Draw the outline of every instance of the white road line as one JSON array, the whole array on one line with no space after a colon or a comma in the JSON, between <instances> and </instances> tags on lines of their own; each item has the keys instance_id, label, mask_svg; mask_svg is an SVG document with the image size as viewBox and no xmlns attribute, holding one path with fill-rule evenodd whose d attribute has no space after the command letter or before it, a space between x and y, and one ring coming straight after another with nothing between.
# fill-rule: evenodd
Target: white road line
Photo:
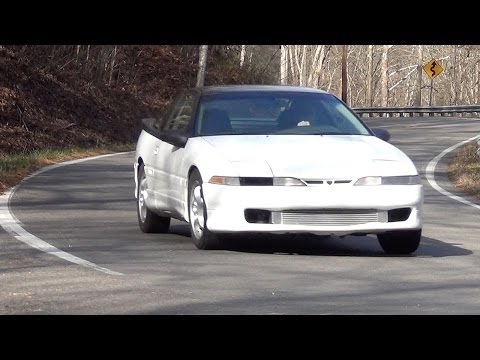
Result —
<instances>
[{"instance_id":1,"label":"white road line","mask_svg":"<svg viewBox=\"0 0 480 360\"><path fill-rule=\"evenodd\" d=\"M439 154L430 161L427 166L426 171L426 177L431 186L436 190L442 194L452 199L480 210L480 205L471 202L459 196L453 194L447 191L441 187L436 183L434 175L436 167L438 163L445 155L459 147L471 141L478 139L480 139L480 135L476 136L456 144L446 149Z\"/></svg>"},{"instance_id":2,"label":"white road line","mask_svg":"<svg viewBox=\"0 0 480 360\"><path fill-rule=\"evenodd\" d=\"M100 266L61 250L25 230L22 226L23 225L14 215L10 210L10 201L19 185L8 190L4 195L0 195L0 226L8 233L20 241L32 247L70 262L99 271L111 275L124 275L123 273L117 272ZM76 160L69 161L45 167L25 178L22 182L28 179L50 170L68 165L115 155L123 154L125 153L117 153L97 156Z\"/></svg>"}]
</instances>

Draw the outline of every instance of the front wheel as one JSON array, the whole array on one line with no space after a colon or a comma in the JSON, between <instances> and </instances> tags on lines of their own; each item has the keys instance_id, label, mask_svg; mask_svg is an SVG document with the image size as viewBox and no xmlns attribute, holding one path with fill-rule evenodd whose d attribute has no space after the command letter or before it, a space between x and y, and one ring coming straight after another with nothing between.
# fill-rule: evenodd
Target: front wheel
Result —
<instances>
[{"instance_id":1,"label":"front wheel","mask_svg":"<svg viewBox=\"0 0 480 360\"><path fill-rule=\"evenodd\" d=\"M418 230L414 230L396 231L382 234L378 234L377 237L382 248L387 254L404 255L412 253L416 251L420 243L422 230L420 229Z\"/></svg>"},{"instance_id":2,"label":"front wheel","mask_svg":"<svg viewBox=\"0 0 480 360\"><path fill-rule=\"evenodd\" d=\"M207 250L219 248L219 240L216 234L210 232L206 226L207 218L207 210L203 195L201 174L195 169L190 176L188 185L189 193L188 199L189 213L189 219L191 231L191 235L195 245L198 249Z\"/></svg>"}]
</instances>

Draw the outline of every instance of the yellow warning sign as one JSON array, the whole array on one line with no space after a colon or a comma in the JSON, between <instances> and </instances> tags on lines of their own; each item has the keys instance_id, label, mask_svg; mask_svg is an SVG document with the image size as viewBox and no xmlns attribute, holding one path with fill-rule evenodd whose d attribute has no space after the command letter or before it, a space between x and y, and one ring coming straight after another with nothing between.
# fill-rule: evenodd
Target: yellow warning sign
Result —
<instances>
[{"instance_id":1,"label":"yellow warning sign","mask_svg":"<svg viewBox=\"0 0 480 360\"><path fill-rule=\"evenodd\" d=\"M432 80L443 72L443 69L436 59L432 58L428 63L423 66L423 68L425 72Z\"/></svg>"}]
</instances>

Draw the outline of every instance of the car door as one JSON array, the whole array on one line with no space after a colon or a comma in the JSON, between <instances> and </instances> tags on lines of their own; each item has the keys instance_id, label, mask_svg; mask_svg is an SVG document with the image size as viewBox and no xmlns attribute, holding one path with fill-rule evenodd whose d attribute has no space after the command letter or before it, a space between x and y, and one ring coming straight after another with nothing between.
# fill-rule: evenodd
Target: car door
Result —
<instances>
[{"instance_id":1,"label":"car door","mask_svg":"<svg viewBox=\"0 0 480 360\"><path fill-rule=\"evenodd\" d=\"M162 180L163 176L157 166L160 146L161 142L160 137L161 130L166 120L174 107L175 102L172 102L163 112L160 117L154 118L151 123L151 127L147 130L148 134L144 137L147 142L146 148L148 149L148 153L143 154L143 159L145 168L145 172L149 189L152 193L154 200L153 206L159 209L166 209L164 205L162 208L161 204L166 202L161 200L157 191L159 184Z\"/></svg>"},{"instance_id":2,"label":"car door","mask_svg":"<svg viewBox=\"0 0 480 360\"><path fill-rule=\"evenodd\" d=\"M168 210L178 215L184 214L185 205L185 197L187 182L186 176L189 169L185 170L186 164L184 158L185 152L185 148L173 145L165 141L160 140L155 150L156 154L155 167L159 174L156 191L157 193L157 207ZM196 92L186 92L179 96L170 113L163 123L161 131L164 134L177 134L188 135L191 131L192 116L196 102Z\"/></svg>"}]
</instances>

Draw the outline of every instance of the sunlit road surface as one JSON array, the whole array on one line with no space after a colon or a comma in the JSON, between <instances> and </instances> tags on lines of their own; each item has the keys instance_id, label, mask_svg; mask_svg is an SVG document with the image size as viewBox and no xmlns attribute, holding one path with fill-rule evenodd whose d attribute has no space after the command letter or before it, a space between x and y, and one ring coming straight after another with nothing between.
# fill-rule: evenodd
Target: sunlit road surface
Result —
<instances>
[{"instance_id":1,"label":"sunlit road surface","mask_svg":"<svg viewBox=\"0 0 480 360\"><path fill-rule=\"evenodd\" d=\"M412 157L422 175L425 187L424 226L422 243L413 256L388 256L383 253L375 237L322 238L313 236L255 236L230 237L225 241L225 250L201 251L194 247L186 224L174 220L169 235L141 234L137 224L133 187L133 152L59 168L46 172L23 183L13 197L12 210L24 229L57 248L102 267L124 275L112 275L71 263L27 246L0 228L0 314L480 314L480 211L446 197L430 187L424 176L428 162L446 148L480 133L480 120L444 117L436 118L367 118L369 126L387 128L392 134L391 141ZM448 183L445 173L446 156L437 166L436 181L440 186L459 195Z\"/></svg>"}]
</instances>

